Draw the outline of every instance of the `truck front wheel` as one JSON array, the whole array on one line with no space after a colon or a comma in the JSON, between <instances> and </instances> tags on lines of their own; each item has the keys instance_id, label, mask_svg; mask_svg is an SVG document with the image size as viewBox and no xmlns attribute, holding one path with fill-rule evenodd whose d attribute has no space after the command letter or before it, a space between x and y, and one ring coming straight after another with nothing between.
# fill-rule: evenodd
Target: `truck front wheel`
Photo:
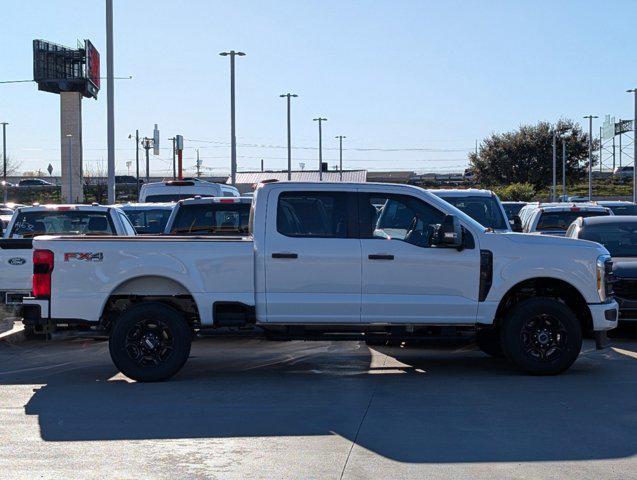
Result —
<instances>
[{"instance_id":1,"label":"truck front wheel","mask_svg":"<svg viewBox=\"0 0 637 480\"><path fill-rule=\"evenodd\" d=\"M150 302L140 304L126 310L118 319L111 333L109 341L109 348L112 361L119 370L129 378L142 382L152 382L166 380L173 376L183 367L189 356L192 338L192 334L190 329L182 315L174 309L161 303Z\"/></svg>"},{"instance_id":2,"label":"truck front wheel","mask_svg":"<svg viewBox=\"0 0 637 480\"><path fill-rule=\"evenodd\" d=\"M509 359L525 372L536 375L551 375L558 374L568 369L577 358L580 352L582 344L582 333L580 324L570 308L561 302L552 298L538 297L522 301L513 307L503 321L501 329L501 339L504 351Z\"/></svg>"}]
</instances>

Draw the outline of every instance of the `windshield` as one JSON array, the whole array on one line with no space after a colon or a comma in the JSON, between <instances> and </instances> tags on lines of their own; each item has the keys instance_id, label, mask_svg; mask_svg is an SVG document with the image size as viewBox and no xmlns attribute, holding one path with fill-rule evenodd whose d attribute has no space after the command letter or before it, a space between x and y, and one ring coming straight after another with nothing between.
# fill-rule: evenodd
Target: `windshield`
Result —
<instances>
[{"instance_id":1,"label":"windshield","mask_svg":"<svg viewBox=\"0 0 637 480\"><path fill-rule=\"evenodd\" d=\"M247 203L210 203L212 204L194 205L182 205L178 210L170 232L171 234L192 235L206 234L209 235L230 235L247 234L251 204Z\"/></svg>"},{"instance_id":2,"label":"windshield","mask_svg":"<svg viewBox=\"0 0 637 480\"><path fill-rule=\"evenodd\" d=\"M508 225L496 199L492 196L479 196L457 197L452 196L446 197L441 195L440 197L468 215L479 223L485 227L497 230L508 230Z\"/></svg>"},{"instance_id":3,"label":"windshield","mask_svg":"<svg viewBox=\"0 0 637 480\"><path fill-rule=\"evenodd\" d=\"M611 206L609 208L612 210L615 215L637 215L637 205L633 204L629 204L625 205Z\"/></svg>"},{"instance_id":4,"label":"windshield","mask_svg":"<svg viewBox=\"0 0 637 480\"><path fill-rule=\"evenodd\" d=\"M603 216L609 215L608 211L586 211L579 210L575 211L564 211L542 212L535 230L540 231L555 230L566 231L572 222L580 217L584 218L588 217Z\"/></svg>"},{"instance_id":5,"label":"windshield","mask_svg":"<svg viewBox=\"0 0 637 480\"><path fill-rule=\"evenodd\" d=\"M172 210L151 208L143 210L137 209L126 209L124 206L123 210L129 219L138 234L158 234L163 232L170 216Z\"/></svg>"},{"instance_id":6,"label":"windshield","mask_svg":"<svg viewBox=\"0 0 637 480\"><path fill-rule=\"evenodd\" d=\"M215 196L211 195L188 193L175 193L173 194L165 194L149 195L145 197L144 201L150 203L155 203L176 202L180 200L192 198L196 196L204 198Z\"/></svg>"},{"instance_id":7,"label":"windshield","mask_svg":"<svg viewBox=\"0 0 637 480\"><path fill-rule=\"evenodd\" d=\"M114 235L113 229L106 212L57 211L53 210L49 211L29 212L19 213L10 235L15 238L29 238L37 235L52 234L91 235Z\"/></svg>"},{"instance_id":8,"label":"windshield","mask_svg":"<svg viewBox=\"0 0 637 480\"><path fill-rule=\"evenodd\" d=\"M637 222L617 222L619 223L592 225L587 225L581 232L579 238L593 241L603 244L613 257L637 257Z\"/></svg>"}]
</instances>

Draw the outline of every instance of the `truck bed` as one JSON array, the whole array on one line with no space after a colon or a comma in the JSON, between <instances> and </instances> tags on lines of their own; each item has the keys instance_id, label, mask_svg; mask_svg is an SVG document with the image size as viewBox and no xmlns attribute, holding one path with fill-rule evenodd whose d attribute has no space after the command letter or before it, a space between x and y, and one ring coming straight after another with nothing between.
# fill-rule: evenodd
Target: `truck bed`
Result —
<instances>
[{"instance_id":1,"label":"truck bed","mask_svg":"<svg viewBox=\"0 0 637 480\"><path fill-rule=\"evenodd\" d=\"M45 249L54 252L55 265L52 275L52 287L51 318L82 319L91 322L98 322L108 297L132 295L175 295L192 296L197 305L202 325L211 324L214 301L237 302L254 305L254 260L252 239L248 237L226 237L222 238L163 236L113 237L106 236L78 237L66 236L54 237L42 236L34 239L34 249Z\"/></svg>"}]
</instances>

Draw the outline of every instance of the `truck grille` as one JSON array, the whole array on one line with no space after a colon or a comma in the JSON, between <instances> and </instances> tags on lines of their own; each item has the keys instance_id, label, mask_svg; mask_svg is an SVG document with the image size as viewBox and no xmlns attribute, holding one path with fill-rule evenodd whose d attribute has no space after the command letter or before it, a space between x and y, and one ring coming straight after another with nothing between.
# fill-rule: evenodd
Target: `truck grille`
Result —
<instances>
[{"instance_id":1,"label":"truck grille","mask_svg":"<svg viewBox=\"0 0 637 480\"><path fill-rule=\"evenodd\" d=\"M637 279L616 279L613 284L612 289L613 287L614 296L624 299L629 300L637 300Z\"/></svg>"}]
</instances>

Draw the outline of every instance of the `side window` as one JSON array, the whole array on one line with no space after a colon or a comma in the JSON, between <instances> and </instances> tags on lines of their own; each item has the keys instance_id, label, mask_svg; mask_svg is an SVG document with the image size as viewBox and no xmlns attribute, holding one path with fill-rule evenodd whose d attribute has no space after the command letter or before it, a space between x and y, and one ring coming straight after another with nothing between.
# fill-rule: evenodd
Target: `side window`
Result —
<instances>
[{"instance_id":1,"label":"side window","mask_svg":"<svg viewBox=\"0 0 637 480\"><path fill-rule=\"evenodd\" d=\"M343 192L311 192L300 191L296 192L284 192L279 195L277 207L277 231L283 235L294 237L319 238L347 238L349 232L348 223L348 195Z\"/></svg>"},{"instance_id":2,"label":"side window","mask_svg":"<svg viewBox=\"0 0 637 480\"><path fill-rule=\"evenodd\" d=\"M361 221L361 238L367 238L390 239L404 241L420 247L430 247L435 226L443 221L444 214L424 201L407 195L401 195L364 193L360 195L359 206L359 217Z\"/></svg>"}]
</instances>

